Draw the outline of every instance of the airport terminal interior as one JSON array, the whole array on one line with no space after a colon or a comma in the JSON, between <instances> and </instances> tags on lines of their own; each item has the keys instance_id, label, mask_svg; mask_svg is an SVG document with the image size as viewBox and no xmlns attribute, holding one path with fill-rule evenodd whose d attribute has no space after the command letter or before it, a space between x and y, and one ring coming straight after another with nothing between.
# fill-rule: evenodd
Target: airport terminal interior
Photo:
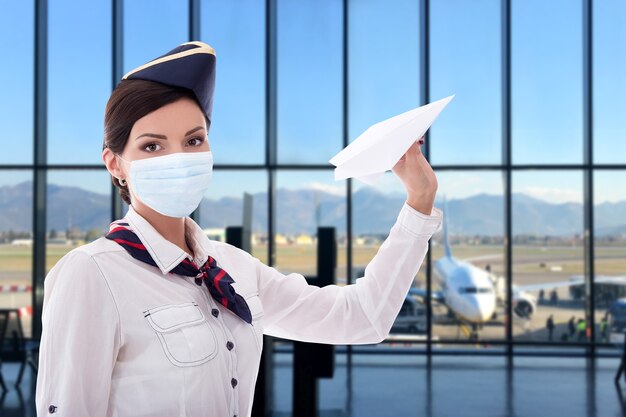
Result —
<instances>
[{"instance_id":1,"label":"airport terminal interior","mask_svg":"<svg viewBox=\"0 0 626 417\"><path fill-rule=\"evenodd\" d=\"M235 245L284 274L302 274L311 286L348 286L367 278L366 269L387 238L408 195L400 179L389 169L373 184L355 178L337 179L331 158L363 135L372 125L446 97L454 96L426 133L421 150L436 174L438 187L433 206L443 211L443 227L430 237L429 248L386 339L379 344L321 345L265 336L252 416L575 416L626 416L626 376L615 379L622 359L626 330L626 141L626 2L619 0L182 0L34 0L0 3L0 79L5 80L0 97L0 357L0 416L34 416L44 279L52 267L71 250L105 236L111 222L124 216L129 207L121 198L102 161L103 118L108 98L124 73L182 43L197 39L215 48L217 64L213 113L208 139L215 159L211 186L191 216L210 239Z\"/></svg>"}]
</instances>

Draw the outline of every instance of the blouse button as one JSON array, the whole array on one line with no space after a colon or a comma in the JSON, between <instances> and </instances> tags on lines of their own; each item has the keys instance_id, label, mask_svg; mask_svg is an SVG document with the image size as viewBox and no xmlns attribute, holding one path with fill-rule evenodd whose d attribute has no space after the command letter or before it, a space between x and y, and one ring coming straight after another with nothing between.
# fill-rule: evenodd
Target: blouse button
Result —
<instances>
[{"instance_id":1,"label":"blouse button","mask_svg":"<svg viewBox=\"0 0 626 417\"><path fill-rule=\"evenodd\" d=\"M229 341L228 341L226 345L226 346L228 350L232 350L234 346L233 342Z\"/></svg>"},{"instance_id":2,"label":"blouse button","mask_svg":"<svg viewBox=\"0 0 626 417\"><path fill-rule=\"evenodd\" d=\"M233 388L235 388L237 384L238 380L237 382L237 379L233 378L231 380L231 384Z\"/></svg>"},{"instance_id":3,"label":"blouse button","mask_svg":"<svg viewBox=\"0 0 626 417\"><path fill-rule=\"evenodd\" d=\"M218 317L219 313L219 310L214 308L211 312L214 317Z\"/></svg>"},{"instance_id":4,"label":"blouse button","mask_svg":"<svg viewBox=\"0 0 626 417\"><path fill-rule=\"evenodd\" d=\"M195 283L199 286L203 285L202 284L202 279L198 278L195 278Z\"/></svg>"},{"instance_id":5,"label":"blouse button","mask_svg":"<svg viewBox=\"0 0 626 417\"><path fill-rule=\"evenodd\" d=\"M50 405L48 409L49 412L51 413L55 413L57 408L56 406L52 405Z\"/></svg>"}]
</instances>

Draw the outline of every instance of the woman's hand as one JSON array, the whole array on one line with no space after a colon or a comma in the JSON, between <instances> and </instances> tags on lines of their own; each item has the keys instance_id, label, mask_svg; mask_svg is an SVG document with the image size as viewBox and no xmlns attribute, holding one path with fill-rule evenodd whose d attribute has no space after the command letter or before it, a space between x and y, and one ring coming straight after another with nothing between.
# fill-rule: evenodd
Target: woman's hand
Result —
<instances>
[{"instance_id":1,"label":"woman's hand","mask_svg":"<svg viewBox=\"0 0 626 417\"><path fill-rule=\"evenodd\" d=\"M422 137L412 145L391 170L402 180L407 193L407 204L424 214L431 215L438 184L435 174L430 165L421 152L421 148L424 138Z\"/></svg>"}]
</instances>

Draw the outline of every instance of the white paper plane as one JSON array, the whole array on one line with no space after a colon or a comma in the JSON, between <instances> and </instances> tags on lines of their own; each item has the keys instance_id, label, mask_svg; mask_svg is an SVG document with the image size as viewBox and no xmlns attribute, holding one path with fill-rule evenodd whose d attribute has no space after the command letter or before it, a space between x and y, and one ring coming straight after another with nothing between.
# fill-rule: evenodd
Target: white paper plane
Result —
<instances>
[{"instance_id":1,"label":"white paper plane","mask_svg":"<svg viewBox=\"0 0 626 417\"><path fill-rule=\"evenodd\" d=\"M400 114L372 125L351 143L328 161L335 166L335 181L353 177L369 185L375 185L387 170L391 170L413 143L421 138L430 127L440 113L452 99L454 94L445 98Z\"/></svg>"}]
</instances>

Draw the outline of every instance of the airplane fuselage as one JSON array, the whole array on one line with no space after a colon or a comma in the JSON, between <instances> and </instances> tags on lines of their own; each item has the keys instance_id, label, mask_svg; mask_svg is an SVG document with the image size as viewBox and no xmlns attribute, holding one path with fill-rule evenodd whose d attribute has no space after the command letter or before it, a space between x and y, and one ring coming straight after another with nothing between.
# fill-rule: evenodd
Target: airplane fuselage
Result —
<instances>
[{"instance_id":1,"label":"airplane fuselage","mask_svg":"<svg viewBox=\"0 0 626 417\"><path fill-rule=\"evenodd\" d=\"M480 324L489 320L494 314L496 307L496 293L494 283L487 272L467 262L458 260L451 256L444 256L434 263L435 274L438 279L447 307L460 318L472 323Z\"/></svg>"}]
</instances>

